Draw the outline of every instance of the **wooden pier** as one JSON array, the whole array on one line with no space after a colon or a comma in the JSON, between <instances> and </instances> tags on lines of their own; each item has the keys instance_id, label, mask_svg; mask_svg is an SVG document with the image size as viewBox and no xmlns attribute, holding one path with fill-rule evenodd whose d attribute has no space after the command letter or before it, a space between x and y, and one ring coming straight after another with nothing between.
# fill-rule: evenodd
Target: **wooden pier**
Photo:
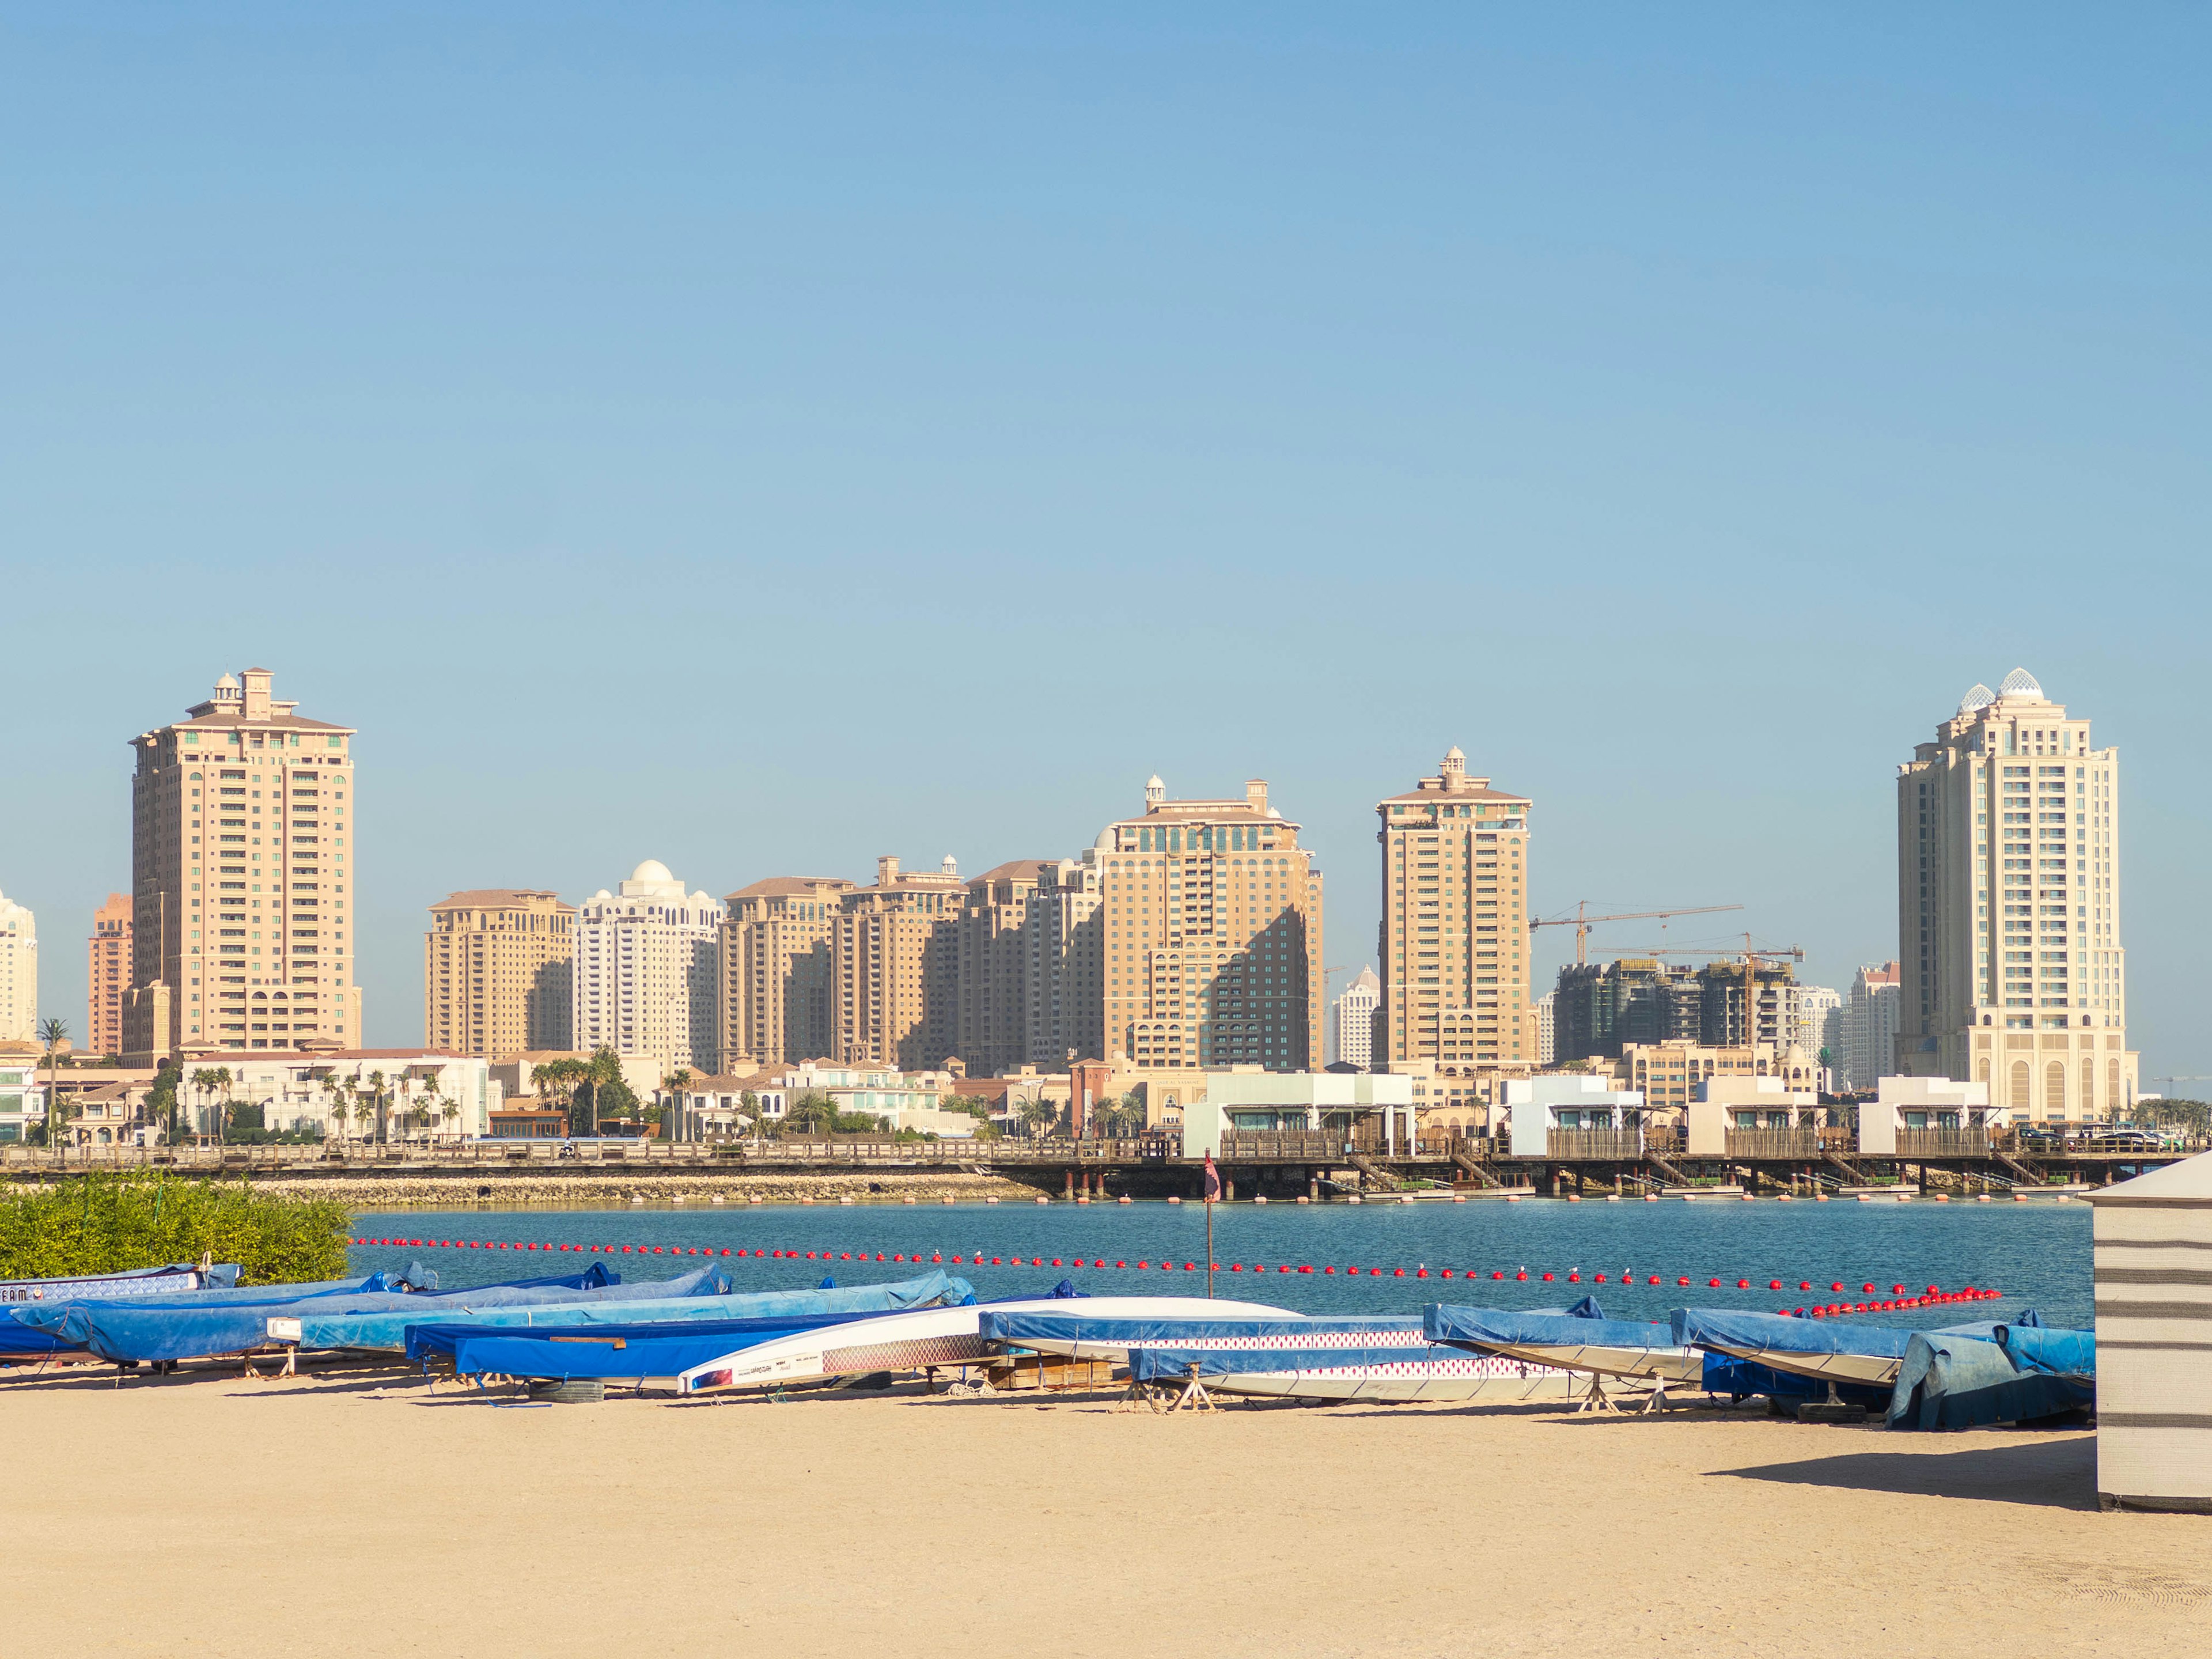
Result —
<instances>
[{"instance_id":1,"label":"wooden pier","mask_svg":"<svg viewBox=\"0 0 2212 1659\"><path fill-rule=\"evenodd\" d=\"M1228 1134L1216 1159L1227 1200L1409 1195L1692 1197L1711 1190L1813 1198L1900 1189L1932 1195L2006 1197L2108 1184L2202 1152L2197 1144L2149 1149L2090 1140L2057 1145L1959 1131L1899 1131L1897 1153L1871 1158L1848 1149L1844 1131L1729 1130L1724 1154L1691 1157L1674 1142L1629 1131L1553 1131L1543 1158L1512 1158L1491 1139L1453 1138L1389 1149L1313 1131ZM864 1136L717 1142L499 1140L300 1146L49 1149L11 1146L0 1153L0 1176L21 1182L97 1170L159 1169L185 1175L298 1180L467 1176L483 1181L626 1173L650 1176L957 1172L1006 1177L1053 1198L1200 1197L1204 1161L1184 1157L1172 1135L1130 1139L908 1142Z\"/></svg>"}]
</instances>

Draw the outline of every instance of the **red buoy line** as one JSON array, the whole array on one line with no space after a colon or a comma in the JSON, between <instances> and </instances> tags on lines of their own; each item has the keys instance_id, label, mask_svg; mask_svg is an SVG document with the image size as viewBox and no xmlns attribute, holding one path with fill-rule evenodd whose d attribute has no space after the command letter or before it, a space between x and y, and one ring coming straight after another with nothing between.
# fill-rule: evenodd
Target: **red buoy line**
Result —
<instances>
[{"instance_id":1,"label":"red buoy line","mask_svg":"<svg viewBox=\"0 0 2212 1659\"><path fill-rule=\"evenodd\" d=\"M415 1249L496 1249L594 1254L851 1261L1126 1271L1199 1272L1196 1261L1010 1255L985 1257L981 1253L830 1251L826 1249L759 1249L410 1238L350 1237L349 1245ZM1668 1281L1661 1274L1566 1273L1443 1268L1373 1267L1215 1261L1212 1267L1220 1272L1333 1276L1551 1282L1661 1285ZM1881 1300L1879 1285L1867 1280L1857 1286L1862 1300L1820 1304L1777 1310L1785 1316L1816 1318L2000 1298L2003 1291L1969 1285L1948 1291L1932 1283L1917 1294L1896 1283ZM1707 1277L1705 1288L1754 1289L1752 1279ZM1830 1293L1850 1293L1845 1282L1836 1279L1826 1285ZM1776 1291L1787 1288L1781 1279L1768 1279L1760 1288ZM1674 1287L1693 1286L1691 1275L1674 1276ZM1810 1279L1796 1282L1800 1291L1817 1289Z\"/></svg>"}]
</instances>

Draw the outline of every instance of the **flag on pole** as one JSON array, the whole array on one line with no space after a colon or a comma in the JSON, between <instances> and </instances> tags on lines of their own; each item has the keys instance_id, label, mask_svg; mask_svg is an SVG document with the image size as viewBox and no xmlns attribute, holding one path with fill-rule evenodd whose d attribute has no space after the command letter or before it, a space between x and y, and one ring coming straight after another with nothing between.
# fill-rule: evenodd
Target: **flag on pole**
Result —
<instances>
[{"instance_id":1,"label":"flag on pole","mask_svg":"<svg viewBox=\"0 0 2212 1659\"><path fill-rule=\"evenodd\" d=\"M1204 1175L1204 1197L1209 1202L1216 1200L1220 1197L1221 1187L1218 1174L1210 1152L1206 1155Z\"/></svg>"}]
</instances>

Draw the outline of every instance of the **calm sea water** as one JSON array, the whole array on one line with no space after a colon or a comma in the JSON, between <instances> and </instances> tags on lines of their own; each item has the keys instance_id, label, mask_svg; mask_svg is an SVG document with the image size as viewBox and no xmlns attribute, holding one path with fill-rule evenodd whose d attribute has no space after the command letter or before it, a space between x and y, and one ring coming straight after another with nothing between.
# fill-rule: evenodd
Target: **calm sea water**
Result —
<instances>
[{"instance_id":1,"label":"calm sea water","mask_svg":"<svg viewBox=\"0 0 2212 1659\"><path fill-rule=\"evenodd\" d=\"M1971 1285L2006 1291L2005 1300L1881 1315L1882 1322L1921 1327L2014 1316L2034 1306L2050 1323L2085 1328L2092 1322L2090 1209L2085 1204L1606 1203L1532 1201L1215 1207L1216 1295L1250 1299L1310 1313L1416 1313L1426 1302L1449 1301L1518 1309L1559 1307L1588 1291L1611 1315L1656 1318L1682 1304L1772 1310L1827 1299L1856 1299L1859 1285ZM1045 1266L948 1266L988 1298L1047 1292L1061 1277L1093 1294L1203 1294L1204 1273L1054 1268L1052 1259L1197 1261L1203 1267L1205 1219L1202 1206L1133 1203L415 1211L358 1213L356 1235L478 1241L867 1253L869 1261L731 1257L726 1263L740 1291L818 1284L826 1273L844 1285L905 1277L933 1254L1044 1259ZM574 1255L363 1246L349 1252L356 1272L394 1266L419 1255L454 1287L578 1265ZM627 1279L667 1276L697 1264L632 1256L617 1262ZM1826 1287L1839 1279L1854 1297L1835 1298ZM1280 1264L1311 1264L1314 1273L1278 1273ZM875 1262L875 1253L909 1257L908 1263Z\"/></svg>"}]
</instances>

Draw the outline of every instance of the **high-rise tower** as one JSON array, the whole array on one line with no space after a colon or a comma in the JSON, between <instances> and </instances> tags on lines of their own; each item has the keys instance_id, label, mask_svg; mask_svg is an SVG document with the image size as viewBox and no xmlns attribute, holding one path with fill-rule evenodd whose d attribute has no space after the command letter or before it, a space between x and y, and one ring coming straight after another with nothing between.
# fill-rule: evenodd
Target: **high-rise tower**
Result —
<instances>
[{"instance_id":1,"label":"high-rise tower","mask_svg":"<svg viewBox=\"0 0 2212 1659\"><path fill-rule=\"evenodd\" d=\"M358 915L358 849L350 829L357 809L350 728L297 715L297 703L273 699L271 672L258 668L221 678L209 700L191 707L185 720L134 738L131 976L123 1010L125 1060L131 1066L227 1050L359 1048L362 997L349 972L355 961L349 919Z\"/></svg>"},{"instance_id":2,"label":"high-rise tower","mask_svg":"<svg viewBox=\"0 0 2212 1659\"><path fill-rule=\"evenodd\" d=\"M1378 933L1382 988L1374 1049L1375 1063L1434 1060L1474 1074L1502 1071L1523 1075L1538 1063L1538 1030L1528 948L1531 802L1467 775L1464 754L1455 745L1447 752L1437 775L1420 780L1415 790L1378 802L1382 920Z\"/></svg>"},{"instance_id":3,"label":"high-rise tower","mask_svg":"<svg viewBox=\"0 0 2212 1659\"><path fill-rule=\"evenodd\" d=\"M1108 825L1094 847L1103 884L1104 1057L1150 1067L1219 1067L1254 1063L1271 1071L1304 1071L1318 1066L1322 1052L1322 877L1311 853L1297 845L1299 827L1269 805L1265 781L1248 781L1243 799L1170 801L1157 775L1147 783L1144 814Z\"/></svg>"},{"instance_id":4,"label":"high-rise tower","mask_svg":"<svg viewBox=\"0 0 2212 1659\"><path fill-rule=\"evenodd\" d=\"M2089 722L2051 702L2025 669L2014 669L1994 694L1978 684L1898 775L1899 975L1896 1066L1900 1072L1989 1082L1992 1107L2002 1121L2064 1122L2112 1118L2133 1104L2137 1059L2126 1047L2124 950L2120 928L2117 830L2118 750L2092 747Z\"/></svg>"}]
</instances>

